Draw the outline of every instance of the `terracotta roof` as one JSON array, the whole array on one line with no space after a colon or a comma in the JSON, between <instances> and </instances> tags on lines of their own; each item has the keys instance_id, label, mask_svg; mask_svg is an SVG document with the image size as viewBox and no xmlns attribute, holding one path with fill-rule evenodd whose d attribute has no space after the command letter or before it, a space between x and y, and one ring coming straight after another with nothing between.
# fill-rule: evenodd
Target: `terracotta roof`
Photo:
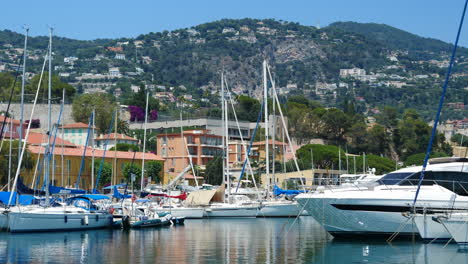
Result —
<instances>
[{"instance_id":1,"label":"terracotta roof","mask_svg":"<svg viewBox=\"0 0 468 264\"><path fill-rule=\"evenodd\" d=\"M80 122L76 122L78 123L74 123L62 126L61 128L67 129L72 128L88 128L88 124L87 124Z\"/></svg>"},{"instance_id":2,"label":"terracotta roof","mask_svg":"<svg viewBox=\"0 0 468 264\"><path fill-rule=\"evenodd\" d=\"M12 119L14 125L20 125L20 121L18 120ZM1 115L3 116L0 116L0 122L3 123L5 119L5 116ZM10 118L7 117L6 119L6 123L9 124L10 124L11 121Z\"/></svg>"},{"instance_id":3,"label":"terracotta roof","mask_svg":"<svg viewBox=\"0 0 468 264\"><path fill-rule=\"evenodd\" d=\"M258 142L253 142L253 146L265 145L265 141L256 141ZM283 142L279 141L275 141L275 145L284 146L288 145L287 144ZM273 140L269 140L268 143L269 145L273 145Z\"/></svg>"},{"instance_id":4,"label":"terracotta roof","mask_svg":"<svg viewBox=\"0 0 468 264\"><path fill-rule=\"evenodd\" d=\"M40 145L47 142L48 138L47 139L47 135L39 133L31 132L30 131L28 138L27 143L31 145ZM75 147L76 145L70 142L57 137L55 141L56 146L62 146L62 144L67 147ZM51 142L53 142L53 136L51 139Z\"/></svg>"},{"instance_id":5,"label":"terracotta roof","mask_svg":"<svg viewBox=\"0 0 468 264\"><path fill-rule=\"evenodd\" d=\"M119 139L121 139L133 141L138 141L138 139L122 134L111 133L111 134L100 135L100 136L95 139L96 140L106 140L108 137L110 141L116 138Z\"/></svg>"},{"instance_id":6,"label":"terracotta roof","mask_svg":"<svg viewBox=\"0 0 468 264\"><path fill-rule=\"evenodd\" d=\"M134 152L116 151L111 151L107 150L105 158L113 159L115 154L117 159L124 159L133 160ZM64 155L67 156L79 156L79 157L83 156L84 148L83 146L78 146L74 148L64 148ZM165 160L158 155L149 152L145 154L145 160L163 161ZM28 148L31 153L38 154L39 152L43 152L43 147L30 145L29 144ZM95 158L99 158L103 157L104 151L105 150L95 149L94 154ZM135 152L135 158L137 160L143 160L143 152ZM86 157L92 157L92 148L88 147L86 151ZM54 153L56 155L61 155L62 151L62 148L55 148Z\"/></svg>"}]
</instances>

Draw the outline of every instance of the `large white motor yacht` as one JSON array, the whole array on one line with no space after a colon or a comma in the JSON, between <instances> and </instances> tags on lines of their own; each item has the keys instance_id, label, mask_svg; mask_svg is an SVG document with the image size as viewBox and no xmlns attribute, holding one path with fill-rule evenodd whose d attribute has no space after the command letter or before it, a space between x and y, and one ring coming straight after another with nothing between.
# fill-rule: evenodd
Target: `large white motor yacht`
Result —
<instances>
[{"instance_id":1,"label":"large white motor yacht","mask_svg":"<svg viewBox=\"0 0 468 264\"><path fill-rule=\"evenodd\" d=\"M387 174L378 181L379 185L373 186L358 186L346 188L332 189L320 188L316 192L297 195L296 200L330 233L335 236L376 235L390 235L398 231L400 235L411 235L418 232L409 213L424 213L425 217L432 218L433 213L443 210L462 210L468 208L468 159L454 158L446 158L444 159L431 159L426 169L425 175L416 204L413 204L422 166L417 166L401 169Z\"/></svg>"}]
</instances>

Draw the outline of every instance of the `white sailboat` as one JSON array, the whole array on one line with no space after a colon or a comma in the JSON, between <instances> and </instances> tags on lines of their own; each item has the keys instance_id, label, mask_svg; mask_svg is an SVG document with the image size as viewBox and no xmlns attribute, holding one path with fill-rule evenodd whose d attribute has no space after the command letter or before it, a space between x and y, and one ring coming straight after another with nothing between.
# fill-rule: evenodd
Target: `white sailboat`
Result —
<instances>
[{"instance_id":1,"label":"white sailboat","mask_svg":"<svg viewBox=\"0 0 468 264\"><path fill-rule=\"evenodd\" d=\"M231 184L229 164L229 150L228 115L228 106L224 86L224 74L222 71L221 78L221 92L222 114L223 123L224 127L223 148L225 151L225 157L223 161L223 174L224 202L218 203L211 203L205 210L205 217L210 218L223 218L230 217L228 218L247 217L256 217L260 208L260 204L256 202L252 202L247 196L241 195L231 195Z\"/></svg>"},{"instance_id":2,"label":"white sailboat","mask_svg":"<svg viewBox=\"0 0 468 264\"><path fill-rule=\"evenodd\" d=\"M297 201L267 197L267 201L262 201L262 206L257 216L260 217L296 217L300 215L307 215L307 212L299 205ZM269 117L268 110L268 90L267 71L269 74L270 80L272 87L273 106L277 106L283 123L283 128L290 143L289 136L284 120L282 111L277 98L275 83L270 73L266 60L263 63L263 78L264 90L265 112L265 118L266 162L267 181L270 182L269 171L269 135L268 131L269 127L268 121ZM272 186L268 183L268 190L272 190ZM273 157L276 150L273 147ZM273 180L274 178L274 168L273 170ZM275 179L272 184L276 184ZM273 138L273 143L275 142L275 138ZM291 145L291 149L294 150Z\"/></svg>"}]
</instances>

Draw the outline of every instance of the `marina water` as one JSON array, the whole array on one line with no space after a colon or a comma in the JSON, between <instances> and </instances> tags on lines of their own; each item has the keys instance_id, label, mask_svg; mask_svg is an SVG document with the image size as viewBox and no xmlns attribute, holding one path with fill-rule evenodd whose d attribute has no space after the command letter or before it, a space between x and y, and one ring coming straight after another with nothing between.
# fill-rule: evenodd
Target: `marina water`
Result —
<instances>
[{"instance_id":1,"label":"marina water","mask_svg":"<svg viewBox=\"0 0 468 264\"><path fill-rule=\"evenodd\" d=\"M468 263L468 252L459 251L457 244L450 244L444 248L444 244L428 244L418 241L404 240L388 244L383 240L333 240L312 217L301 217L295 221L291 219L219 219L187 220L185 226L181 226L153 229L123 231L119 230L95 230L85 231L18 234L3 233L0 237L0 263Z\"/></svg>"}]
</instances>

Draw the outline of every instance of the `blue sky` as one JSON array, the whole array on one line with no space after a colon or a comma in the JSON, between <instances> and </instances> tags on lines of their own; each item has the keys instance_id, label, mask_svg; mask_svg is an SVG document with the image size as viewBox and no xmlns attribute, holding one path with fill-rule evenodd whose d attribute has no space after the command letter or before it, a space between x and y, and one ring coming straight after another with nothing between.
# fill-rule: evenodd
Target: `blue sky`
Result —
<instances>
[{"instance_id":1,"label":"blue sky","mask_svg":"<svg viewBox=\"0 0 468 264\"><path fill-rule=\"evenodd\" d=\"M167 1L153 0L93 0L70 1L66 0L26 0L21 2L15 1L3 1L0 19L0 29L8 29L21 32L23 23L31 27L31 35L47 35L47 25L54 25L57 35L79 39L134 37L141 34L188 27L224 18L272 18L298 22L305 25L317 25L325 26L336 21L350 21L384 23L422 36L435 38L450 42L454 40L462 9L465 0L324 0L267 0L171 0ZM467 21L460 40L462 46L468 46Z\"/></svg>"}]
</instances>

